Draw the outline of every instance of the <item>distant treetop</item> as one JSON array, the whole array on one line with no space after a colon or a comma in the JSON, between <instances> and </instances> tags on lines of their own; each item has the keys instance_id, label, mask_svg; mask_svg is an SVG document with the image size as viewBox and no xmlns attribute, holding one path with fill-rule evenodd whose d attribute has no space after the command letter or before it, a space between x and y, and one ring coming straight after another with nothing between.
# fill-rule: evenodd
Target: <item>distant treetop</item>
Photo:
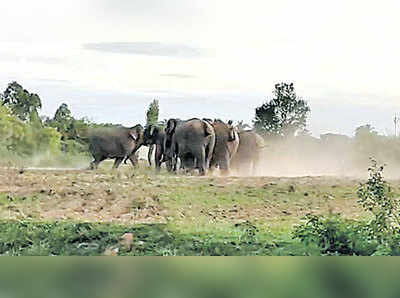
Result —
<instances>
[{"instance_id":1,"label":"distant treetop","mask_svg":"<svg viewBox=\"0 0 400 298\"><path fill-rule=\"evenodd\" d=\"M306 125L307 117L311 110L306 101L305 101L297 96L293 83L277 83L273 92L273 98L256 109L254 124L255 128L261 133L286 137L295 135L306 130Z\"/></svg>"}]
</instances>

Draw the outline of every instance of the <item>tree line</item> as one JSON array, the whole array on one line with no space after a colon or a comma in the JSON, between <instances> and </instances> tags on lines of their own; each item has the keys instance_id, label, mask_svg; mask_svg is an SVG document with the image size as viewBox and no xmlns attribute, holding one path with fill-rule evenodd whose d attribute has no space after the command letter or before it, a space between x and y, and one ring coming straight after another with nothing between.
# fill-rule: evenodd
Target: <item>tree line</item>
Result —
<instances>
[{"instance_id":1,"label":"tree line","mask_svg":"<svg viewBox=\"0 0 400 298\"><path fill-rule=\"evenodd\" d=\"M17 82L10 82L5 91L0 93L0 151L3 155L8 152L22 156L27 156L46 151L76 154L87 154L87 144L81 137L82 132L94 127L101 127L120 126L119 124L105 123L96 123L86 118L75 118L67 104L63 103L58 107L53 117L44 116L40 117L39 113L42 107L42 102L40 96L27 90ZM306 141L310 144L317 140L326 143L346 145L350 137L329 133L321 135L320 139L312 138L307 128L307 120L311 112L308 102L297 95L294 84L282 82L275 85L271 96L261 105L255 109L254 119L251 124L247 124L242 121L235 123L241 129L254 129L268 141L269 139L280 140L296 139ZM383 143L388 142L385 136L378 135L372 126L367 124L359 127L355 131L354 144L358 151L371 154L380 148ZM153 124L162 127L166 125L166 120L159 122L159 101L154 98L146 111L146 126ZM397 155L397 151L390 154Z\"/></svg>"}]
</instances>

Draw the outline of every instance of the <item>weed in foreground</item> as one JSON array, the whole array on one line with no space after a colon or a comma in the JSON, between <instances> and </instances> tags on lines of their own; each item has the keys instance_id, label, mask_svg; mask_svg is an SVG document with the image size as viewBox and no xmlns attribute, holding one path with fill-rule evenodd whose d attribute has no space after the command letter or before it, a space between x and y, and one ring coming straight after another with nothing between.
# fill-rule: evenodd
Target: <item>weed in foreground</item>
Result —
<instances>
[{"instance_id":1,"label":"weed in foreground","mask_svg":"<svg viewBox=\"0 0 400 298\"><path fill-rule=\"evenodd\" d=\"M293 238L298 239L307 245L311 243L316 244L320 247L322 254L355 255L399 255L400 251L397 244L400 239L400 223L399 218L400 202L392 195L390 186L384 179L383 174L384 166L379 166L375 159L371 158L371 167L368 169L369 175L367 182L360 185L357 192L359 198L358 203L362 206L365 211L369 213L372 219L364 221L346 220L338 214L329 217L312 215L306 215L304 223L295 227L293 233Z\"/></svg>"}]
</instances>

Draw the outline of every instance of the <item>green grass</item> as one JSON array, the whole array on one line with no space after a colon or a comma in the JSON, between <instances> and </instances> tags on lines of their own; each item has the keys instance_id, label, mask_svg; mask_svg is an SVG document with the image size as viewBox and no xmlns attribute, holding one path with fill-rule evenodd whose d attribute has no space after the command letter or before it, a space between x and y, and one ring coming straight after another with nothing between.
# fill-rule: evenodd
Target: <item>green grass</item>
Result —
<instances>
[{"instance_id":1,"label":"green grass","mask_svg":"<svg viewBox=\"0 0 400 298\"><path fill-rule=\"evenodd\" d=\"M251 232L246 226L234 228L236 232L227 233L223 230L215 231L215 233L199 233L183 234L169 229L167 225L160 224L138 225L121 225L105 223L52 222L18 221L9 221L1 220L0 225L0 255L25 256L33 255L38 256L58 255L93 256L106 254L146 256L173 256L177 255L194 256L211 255L209 256L228 255L232 256L237 255L307 255L318 254L318 249L313 249L291 239L269 237L265 237L260 234ZM127 233L132 233L134 241L128 248L120 238Z\"/></svg>"},{"instance_id":2,"label":"green grass","mask_svg":"<svg viewBox=\"0 0 400 298\"><path fill-rule=\"evenodd\" d=\"M136 169L124 165L117 171L111 171L111 161L102 163L98 171L73 170L21 170L13 168L0 168L0 213L1 223L0 240L2 247L0 254L17 255L88 255L116 254L121 255L318 255L321 250L292 239L293 226L300 223L305 214L326 215L340 213L345 218L356 220L364 219L367 215L358 204L356 192L360 180L334 177L215 177L177 176L162 170L159 174L143 165ZM132 233L134 237L132 249L124 249L120 239L125 233ZM391 181L394 194L399 196L399 181Z\"/></svg>"}]
</instances>

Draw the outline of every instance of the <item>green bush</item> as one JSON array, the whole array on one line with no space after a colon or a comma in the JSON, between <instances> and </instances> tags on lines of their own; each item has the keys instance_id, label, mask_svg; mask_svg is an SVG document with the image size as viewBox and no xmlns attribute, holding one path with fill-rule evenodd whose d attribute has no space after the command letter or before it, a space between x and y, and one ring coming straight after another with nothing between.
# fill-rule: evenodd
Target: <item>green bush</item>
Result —
<instances>
[{"instance_id":1,"label":"green bush","mask_svg":"<svg viewBox=\"0 0 400 298\"><path fill-rule=\"evenodd\" d=\"M378 247L378 243L375 241L368 240L368 232L363 224L363 223L352 220L347 220L338 215L333 215L329 217L311 215L307 215L304 223L295 227L293 233L293 238L299 239L302 242L307 245L316 244L320 248L323 255L370 255L374 253Z\"/></svg>"},{"instance_id":2,"label":"green bush","mask_svg":"<svg viewBox=\"0 0 400 298\"><path fill-rule=\"evenodd\" d=\"M358 221L345 219L338 215L328 217L313 215L307 215L304 223L296 226L293 232L293 237L308 245L312 243L317 244L323 254L354 255L400 255L400 249L398 245L400 239L400 222L399 217L400 203L398 199L393 197L389 184L383 179L383 172L384 166L378 166L377 162L371 158L372 166L368 169L369 173L369 178L366 183L360 185L358 192L359 202L367 213L368 211L371 215L372 219L365 221Z\"/></svg>"},{"instance_id":3,"label":"green bush","mask_svg":"<svg viewBox=\"0 0 400 298\"><path fill-rule=\"evenodd\" d=\"M0 106L0 151L2 154L2 160L16 160L18 157L26 159L38 155L52 155L60 153L61 142L60 144L61 135L54 128L44 127L23 122L11 113L10 109L4 106Z\"/></svg>"}]
</instances>

